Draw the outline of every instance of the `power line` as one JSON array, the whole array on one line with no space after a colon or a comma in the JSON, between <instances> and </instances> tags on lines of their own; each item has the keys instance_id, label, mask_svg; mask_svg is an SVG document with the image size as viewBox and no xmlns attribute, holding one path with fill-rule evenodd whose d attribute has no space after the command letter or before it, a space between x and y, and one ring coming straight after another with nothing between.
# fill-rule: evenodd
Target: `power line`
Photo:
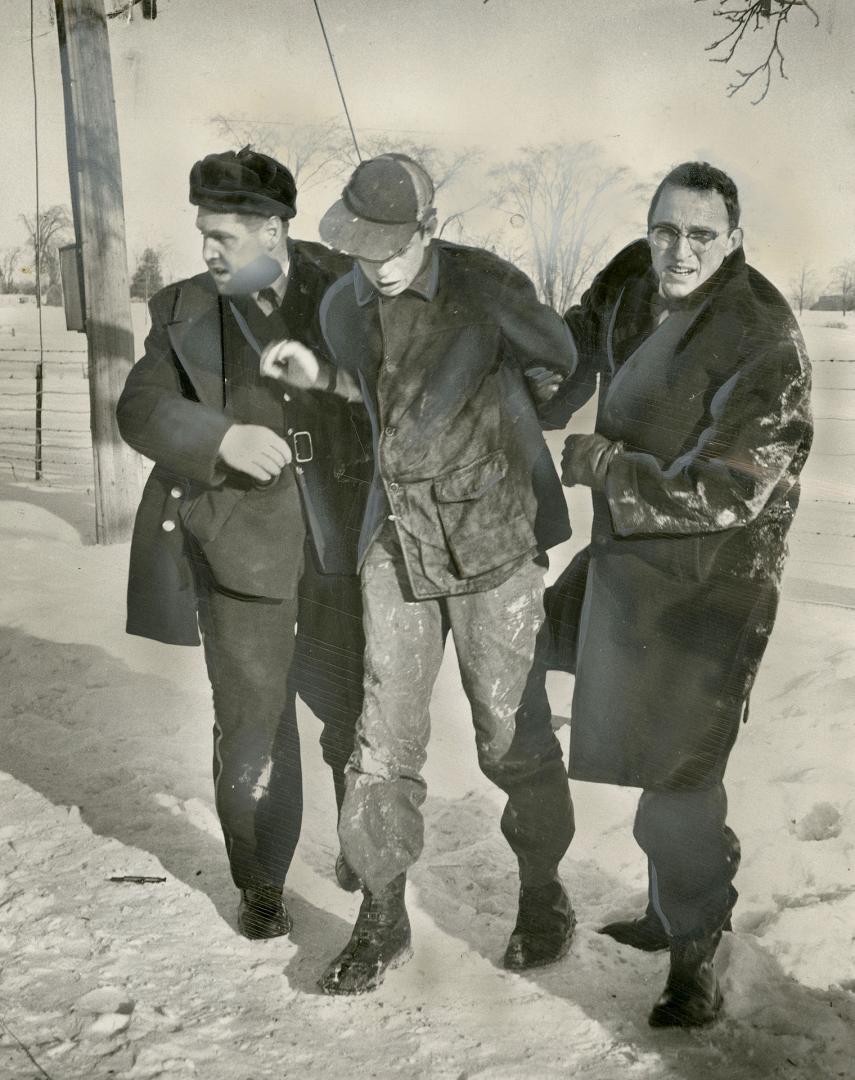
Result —
<instances>
[{"instance_id":1,"label":"power line","mask_svg":"<svg viewBox=\"0 0 855 1080\"><path fill-rule=\"evenodd\" d=\"M318 0L313 0L314 5L327 49L338 88L346 118L357 155L357 159L361 162L362 160L355 132L336 65L332 49L325 27L318 3Z\"/></svg>"},{"instance_id":2,"label":"power line","mask_svg":"<svg viewBox=\"0 0 855 1080\"><path fill-rule=\"evenodd\" d=\"M34 0L30 0L30 48L33 94L35 183L35 207L34 240L36 299L39 333L39 358L36 365L35 412L36 438L34 471L36 480L41 479L42 452L41 429L41 416L43 385L44 342L41 297L41 233L40 210L40 173L38 131L38 99L35 54L35 23Z\"/></svg>"}]
</instances>

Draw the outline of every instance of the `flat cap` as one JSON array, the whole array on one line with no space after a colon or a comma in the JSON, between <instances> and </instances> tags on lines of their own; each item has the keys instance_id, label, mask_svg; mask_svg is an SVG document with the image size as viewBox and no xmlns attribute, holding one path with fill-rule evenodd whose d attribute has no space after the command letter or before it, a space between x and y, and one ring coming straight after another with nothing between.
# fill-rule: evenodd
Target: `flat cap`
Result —
<instances>
[{"instance_id":1,"label":"flat cap","mask_svg":"<svg viewBox=\"0 0 855 1080\"><path fill-rule=\"evenodd\" d=\"M190 174L190 188L189 201L193 204L215 212L275 215L285 219L291 219L296 213L296 185L292 173L283 165L269 156L246 147L237 152L229 151L208 155L193 165Z\"/></svg>"}]
</instances>

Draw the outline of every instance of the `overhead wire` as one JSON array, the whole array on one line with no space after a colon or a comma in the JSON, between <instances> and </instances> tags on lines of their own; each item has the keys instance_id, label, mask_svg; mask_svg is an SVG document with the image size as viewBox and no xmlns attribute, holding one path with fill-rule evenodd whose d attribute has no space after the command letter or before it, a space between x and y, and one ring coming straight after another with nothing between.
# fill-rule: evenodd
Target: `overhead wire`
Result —
<instances>
[{"instance_id":1,"label":"overhead wire","mask_svg":"<svg viewBox=\"0 0 855 1080\"><path fill-rule=\"evenodd\" d=\"M35 55L35 21L34 0L30 0L30 49L33 96L35 184L34 258L35 262L36 302L38 317L39 339L39 358L36 365L35 410L35 446L34 479L39 480L42 474L42 412L44 348L43 320L41 298L41 246L40 197L40 174L38 124L38 98Z\"/></svg>"},{"instance_id":2,"label":"overhead wire","mask_svg":"<svg viewBox=\"0 0 855 1080\"><path fill-rule=\"evenodd\" d=\"M332 48L325 26L318 2L318 0L313 0L314 6L324 39L337 85L352 139L355 148L358 161L362 162L362 158L356 135L339 75Z\"/></svg>"}]
</instances>

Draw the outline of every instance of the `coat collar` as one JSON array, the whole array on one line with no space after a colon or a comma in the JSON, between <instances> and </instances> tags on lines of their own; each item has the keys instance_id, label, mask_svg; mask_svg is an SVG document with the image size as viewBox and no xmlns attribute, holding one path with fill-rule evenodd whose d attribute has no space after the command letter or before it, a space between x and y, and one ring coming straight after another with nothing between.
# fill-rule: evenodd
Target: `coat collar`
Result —
<instances>
[{"instance_id":1,"label":"coat collar","mask_svg":"<svg viewBox=\"0 0 855 1080\"><path fill-rule=\"evenodd\" d=\"M174 351L185 370L201 403L221 409L224 403L223 363L221 315L219 297L213 279L206 272L177 285L171 317L167 325L167 332Z\"/></svg>"},{"instance_id":2,"label":"coat collar","mask_svg":"<svg viewBox=\"0 0 855 1080\"><path fill-rule=\"evenodd\" d=\"M429 302L435 298L438 289L439 279L439 250L435 242L432 242L428 250L428 255L423 266L414 280L405 292L412 292ZM354 261L354 285L357 303L361 307L366 305L374 298L379 295L362 270L358 261Z\"/></svg>"}]
</instances>

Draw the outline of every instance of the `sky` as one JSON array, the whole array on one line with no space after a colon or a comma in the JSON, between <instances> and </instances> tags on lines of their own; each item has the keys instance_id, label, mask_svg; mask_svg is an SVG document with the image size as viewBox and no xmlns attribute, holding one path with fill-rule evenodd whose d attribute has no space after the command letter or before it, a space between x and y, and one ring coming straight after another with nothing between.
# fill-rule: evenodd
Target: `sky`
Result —
<instances>
[{"instance_id":1,"label":"sky","mask_svg":"<svg viewBox=\"0 0 855 1080\"><path fill-rule=\"evenodd\" d=\"M807 11L794 12L782 38L789 81L774 80L767 99L755 107L751 88L727 97L735 68L710 62L704 47L722 33L717 0L333 0L319 0L358 135L387 132L449 148L479 146L487 163L511 159L521 146L557 141L597 140L610 162L628 166L639 181L649 185L680 161L702 157L727 170L741 187L748 258L785 290L803 263L813 266L822 285L830 284L834 266L855 256L855 79L851 57L855 40L854 0L813 0L822 22L816 30ZM187 173L198 156L227 147L210 122L216 114L274 124L285 140L291 127L342 115L339 98L311 0L160 0L157 21L112 19L110 31L130 261L148 244L166 245L168 268L174 277L203 269L187 194ZM0 0L0 95L6 164L0 177L0 248L24 240L19 214L32 212L35 190L28 0ZM41 204L69 201L56 31L49 18L53 0L34 0ZM314 239L318 218L339 193L335 185L304 192L292 233ZM619 222L614 246L644 232L642 204L633 219Z\"/></svg>"}]
</instances>

